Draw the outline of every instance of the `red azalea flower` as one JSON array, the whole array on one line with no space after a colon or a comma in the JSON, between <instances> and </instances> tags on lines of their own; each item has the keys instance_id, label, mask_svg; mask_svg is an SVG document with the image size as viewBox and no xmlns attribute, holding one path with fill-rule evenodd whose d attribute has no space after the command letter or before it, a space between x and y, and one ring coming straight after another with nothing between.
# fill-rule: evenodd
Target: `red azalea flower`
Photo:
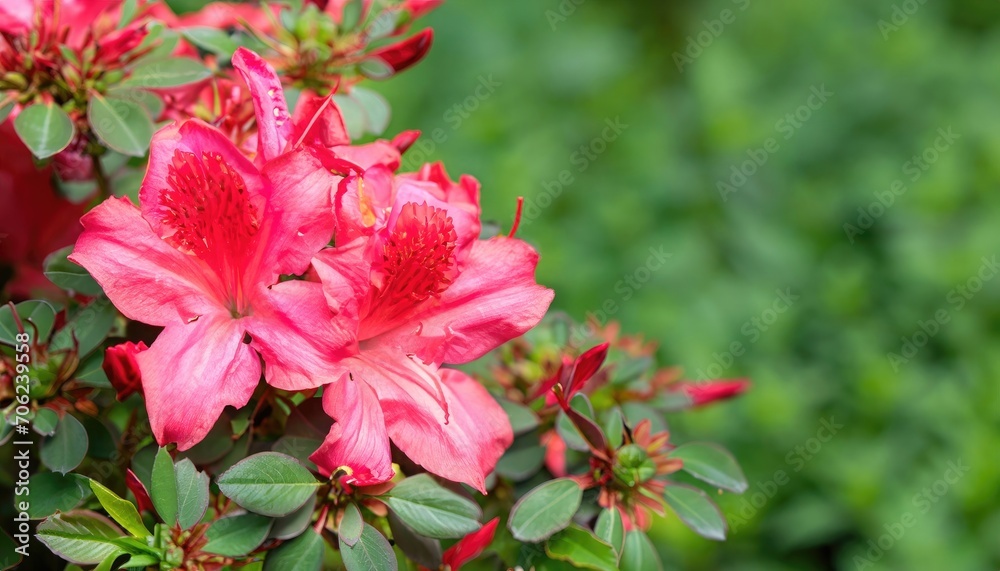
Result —
<instances>
[{"instance_id":1,"label":"red azalea flower","mask_svg":"<svg viewBox=\"0 0 1000 571\"><path fill-rule=\"evenodd\" d=\"M673 390L680 390L684 392L692 399L694 406L702 406L720 400L728 399L743 394L750 386L750 381L746 379L739 379L728 381L709 381L700 383L686 382L677 383L673 386Z\"/></svg>"},{"instance_id":2,"label":"red azalea flower","mask_svg":"<svg viewBox=\"0 0 1000 571\"><path fill-rule=\"evenodd\" d=\"M117 394L117 400L124 401L127 397L136 392L142 393L141 374L135 356L149 348L141 341L137 344L130 342L108 347L105 352L105 356L102 367Z\"/></svg>"},{"instance_id":3,"label":"red azalea flower","mask_svg":"<svg viewBox=\"0 0 1000 571\"><path fill-rule=\"evenodd\" d=\"M126 318L166 327L149 349L137 355L153 431L160 443L177 442L182 451L201 441L226 406L243 407L251 396L262 371L257 353L263 357L267 382L288 391L314 388L338 370L327 362L343 352L351 339L335 326L319 284L301 281L280 281L279 276L301 274L308 268L311 257L330 241L333 223L330 193L337 180L323 164L322 150L295 145L287 136L294 131L277 78L245 69L247 58L233 59L250 81L257 114L259 143L255 166L221 132L197 120L172 124L154 135L148 170L140 192L140 209L124 199L109 199L83 218L84 230L71 259L87 268Z\"/></svg>"},{"instance_id":4,"label":"red azalea flower","mask_svg":"<svg viewBox=\"0 0 1000 571\"><path fill-rule=\"evenodd\" d=\"M479 241L478 185L470 176L455 184L433 166L414 175L394 177L381 166L345 180L337 194L337 247L320 253L313 261L328 300L340 319L351 321L358 340L354 355L338 364L341 372L324 390L324 407L336 421L322 447L311 458L326 474L345 468L358 483L375 483L392 477L389 439L412 460L429 471L484 491L484 480L513 438L505 412L481 385L460 371L440 368L441 363L467 363L526 331L540 321L553 297L551 291L536 284L533 276L538 254L523 241L502 237Z\"/></svg>"}]
</instances>

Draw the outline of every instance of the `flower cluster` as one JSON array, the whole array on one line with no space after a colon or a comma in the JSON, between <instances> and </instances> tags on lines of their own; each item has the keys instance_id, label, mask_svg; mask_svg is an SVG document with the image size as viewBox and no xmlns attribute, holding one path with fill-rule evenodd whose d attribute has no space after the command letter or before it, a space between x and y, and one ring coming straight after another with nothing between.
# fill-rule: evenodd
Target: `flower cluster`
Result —
<instances>
[{"instance_id":1,"label":"flower cluster","mask_svg":"<svg viewBox=\"0 0 1000 571\"><path fill-rule=\"evenodd\" d=\"M27 422L42 439L37 489L61 492L25 511L38 522L36 537L67 562L101 568L226 569L263 562L264 569L396 569L397 552L422 569L454 570L480 557L527 569L551 560L568 567L637 569L658 559L646 535L655 514L673 513L705 538L723 539L726 524L705 492L670 479L679 470L714 487L740 493L747 485L731 454L713 444L671 444L662 416L741 394L747 381L684 382L676 369L656 369L653 345L618 333L617 327L576 326L560 315L544 319L555 294L536 282L537 251L516 236L521 203L506 235L483 225L478 181L467 174L454 180L439 162L402 173L403 156L420 135L408 130L384 140L388 103L360 83L393 75L421 60L431 45L430 29L408 36L413 20L437 6L437 0L317 0L268 4L210 4L195 13L175 14L164 3L148 1L16 0L0 5L0 144L6 158L0 170L0 296L12 302L0 308L0 404L5 442Z\"/></svg>"}]
</instances>

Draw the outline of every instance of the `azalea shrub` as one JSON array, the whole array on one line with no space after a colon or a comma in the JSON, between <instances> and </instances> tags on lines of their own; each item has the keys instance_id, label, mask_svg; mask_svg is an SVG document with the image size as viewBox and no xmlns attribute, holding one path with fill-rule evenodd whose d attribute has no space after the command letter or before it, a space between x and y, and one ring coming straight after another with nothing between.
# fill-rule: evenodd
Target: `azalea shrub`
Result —
<instances>
[{"instance_id":1,"label":"azalea shrub","mask_svg":"<svg viewBox=\"0 0 1000 571\"><path fill-rule=\"evenodd\" d=\"M387 79L418 62L432 45L432 30L413 31L415 20L438 4L435 0L311 1L265 4L210 4L195 13L176 14L164 3L12 0L0 6L0 108L3 114L0 241L4 305L0 312L0 404L3 408L2 439L20 463L5 478L13 493L12 533L4 536L2 568L191 569L618 569L634 571L660 568L657 552L645 532L657 517L677 518L705 539L724 540L727 524L709 494L742 493L748 485L733 455L713 443L671 441L668 416L736 396L749 388L746 380L691 382L654 362L655 345L612 324L582 323L548 310L555 293L534 279L539 253L516 235L522 204L512 205L508 224L483 223L479 181L467 174L453 179L439 162L402 173L403 157L420 134L411 130L384 138L391 107L367 82Z\"/></svg>"}]
</instances>

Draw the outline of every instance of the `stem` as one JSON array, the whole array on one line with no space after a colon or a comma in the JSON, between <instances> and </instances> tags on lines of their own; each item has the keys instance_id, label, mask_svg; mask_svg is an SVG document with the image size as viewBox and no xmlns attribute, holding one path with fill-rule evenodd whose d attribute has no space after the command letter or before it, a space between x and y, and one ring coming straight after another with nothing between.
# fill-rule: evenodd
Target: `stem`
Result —
<instances>
[{"instance_id":1,"label":"stem","mask_svg":"<svg viewBox=\"0 0 1000 571\"><path fill-rule=\"evenodd\" d=\"M94 177L102 198L107 198L111 196L111 186L102 164L98 155L94 154L93 153L92 158Z\"/></svg>"}]
</instances>

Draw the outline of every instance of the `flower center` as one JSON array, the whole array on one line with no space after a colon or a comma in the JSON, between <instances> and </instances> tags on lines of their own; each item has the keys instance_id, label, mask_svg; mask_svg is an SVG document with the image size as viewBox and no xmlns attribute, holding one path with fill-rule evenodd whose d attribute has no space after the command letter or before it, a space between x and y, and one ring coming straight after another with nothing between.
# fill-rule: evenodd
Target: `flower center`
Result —
<instances>
[{"instance_id":1,"label":"flower center","mask_svg":"<svg viewBox=\"0 0 1000 571\"><path fill-rule=\"evenodd\" d=\"M378 268L381 272L381 284L377 283L372 306L374 310L386 317L432 297L439 297L452 282L454 277L457 236L453 221L446 211L426 204L405 203L383 248L381 263Z\"/></svg>"},{"instance_id":2,"label":"flower center","mask_svg":"<svg viewBox=\"0 0 1000 571\"><path fill-rule=\"evenodd\" d=\"M168 187L160 193L162 221L173 232L164 239L181 252L198 257L212 268L223 281L223 296L237 313L242 311L241 286L244 261L254 250L254 240L260 228L261 217L258 207L253 202L241 175L228 164L219 153L203 152L199 158L193 153L175 150L167 175Z\"/></svg>"}]
</instances>

